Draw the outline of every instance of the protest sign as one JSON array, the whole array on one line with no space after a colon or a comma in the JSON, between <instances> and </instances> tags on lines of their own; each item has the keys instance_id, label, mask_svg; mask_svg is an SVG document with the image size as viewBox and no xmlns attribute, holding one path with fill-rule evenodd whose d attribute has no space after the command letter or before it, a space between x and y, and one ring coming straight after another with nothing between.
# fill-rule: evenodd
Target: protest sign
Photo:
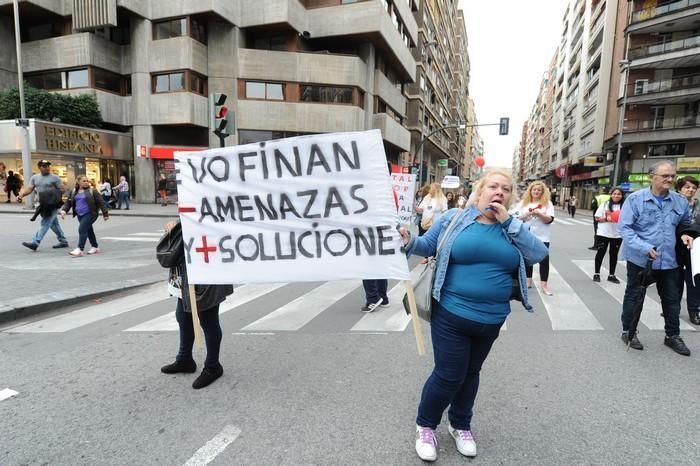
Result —
<instances>
[{"instance_id":1,"label":"protest sign","mask_svg":"<svg viewBox=\"0 0 700 466\"><path fill-rule=\"evenodd\" d=\"M408 266L397 227L398 219L380 130L361 132L312 135L197 152L179 152L175 154L179 204L189 282L195 284L211 284L319 281L347 279L409 279Z\"/></svg>"},{"instance_id":2,"label":"protest sign","mask_svg":"<svg viewBox=\"0 0 700 466\"><path fill-rule=\"evenodd\" d=\"M392 184L392 188L396 196L399 221L402 225L407 225L411 223L411 218L413 213L413 209L415 193L415 175L399 173L391 173Z\"/></svg>"}]
</instances>

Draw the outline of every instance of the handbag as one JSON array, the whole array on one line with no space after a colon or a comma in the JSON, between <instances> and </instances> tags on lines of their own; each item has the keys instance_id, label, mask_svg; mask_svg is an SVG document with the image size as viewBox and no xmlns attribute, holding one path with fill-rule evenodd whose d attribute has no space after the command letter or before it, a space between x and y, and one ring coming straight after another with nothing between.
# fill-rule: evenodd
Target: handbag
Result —
<instances>
[{"instance_id":1,"label":"handbag","mask_svg":"<svg viewBox=\"0 0 700 466\"><path fill-rule=\"evenodd\" d=\"M442 247L446 240L454 229L462 213L460 212L454 215L437 247L433 257L429 257L427 263L416 280L413 282L413 286L418 316L426 321L430 322L432 310L432 294L435 270L437 258ZM403 299L403 303L406 313L410 315L410 309L407 294Z\"/></svg>"},{"instance_id":2,"label":"handbag","mask_svg":"<svg viewBox=\"0 0 700 466\"><path fill-rule=\"evenodd\" d=\"M184 245L183 241L181 223L177 222L175 226L160 239L156 247L156 257L160 265L165 268L171 268L177 266L184 258Z\"/></svg>"}]
</instances>

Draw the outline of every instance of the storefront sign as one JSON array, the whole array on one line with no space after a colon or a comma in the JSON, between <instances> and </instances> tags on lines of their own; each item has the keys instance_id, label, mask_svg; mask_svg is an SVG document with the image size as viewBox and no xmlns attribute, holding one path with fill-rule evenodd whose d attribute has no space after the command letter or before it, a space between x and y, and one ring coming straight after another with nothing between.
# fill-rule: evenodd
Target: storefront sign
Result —
<instances>
[{"instance_id":1,"label":"storefront sign","mask_svg":"<svg viewBox=\"0 0 700 466\"><path fill-rule=\"evenodd\" d=\"M568 172L568 164L563 164L556 168L555 173L555 174L558 178L562 179L566 177Z\"/></svg>"},{"instance_id":2,"label":"storefront sign","mask_svg":"<svg viewBox=\"0 0 700 466\"><path fill-rule=\"evenodd\" d=\"M49 154L68 155L75 155L108 159L133 160L133 152L132 139L130 135L120 133L39 121L34 121L34 134L36 151Z\"/></svg>"},{"instance_id":3,"label":"storefront sign","mask_svg":"<svg viewBox=\"0 0 700 466\"><path fill-rule=\"evenodd\" d=\"M603 156L589 156L584 158L584 166L589 167L598 167L603 166L605 160Z\"/></svg>"},{"instance_id":4,"label":"storefront sign","mask_svg":"<svg viewBox=\"0 0 700 466\"><path fill-rule=\"evenodd\" d=\"M174 160L174 153L179 151L184 152L191 152L207 150L207 148L197 147L150 147L149 154L150 158L155 159Z\"/></svg>"},{"instance_id":5,"label":"storefront sign","mask_svg":"<svg viewBox=\"0 0 700 466\"><path fill-rule=\"evenodd\" d=\"M575 175L571 176L571 181L578 181L590 179L595 178L599 178L603 177L607 175L611 172L613 167L611 166L601 167L596 170Z\"/></svg>"},{"instance_id":6,"label":"storefront sign","mask_svg":"<svg viewBox=\"0 0 700 466\"><path fill-rule=\"evenodd\" d=\"M685 171L696 170L700 169L700 157L693 157L691 158L683 158L677 160L677 171Z\"/></svg>"},{"instance_id":7,"label":"storefront sign","mask_svg":"<svg viewBox=\"0 0 700 466\"><path fill-rule=\"evenodd\" d=\"M649 175L645 173L636 173L628 175L628 179L629 181L635 183L645 183L649 182Z\"/></svg>"},{"instance_id":8,"label":"storefront sign","mask_svg":"<svg viewBox=\"0 0 700 466\"><path fill-rule=\"evenodd\" d=\"M601 185L605 185L610 184L610 178L608 177L603 177L598 180L598 184Z\"/></svg>"}]
</instances>

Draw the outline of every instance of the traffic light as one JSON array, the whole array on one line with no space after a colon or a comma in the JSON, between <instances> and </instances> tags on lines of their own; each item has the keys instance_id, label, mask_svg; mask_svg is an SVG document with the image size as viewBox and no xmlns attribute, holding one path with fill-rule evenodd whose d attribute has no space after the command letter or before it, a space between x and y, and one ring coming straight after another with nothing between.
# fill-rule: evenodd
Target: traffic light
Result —
<instances>
[{"instance_id":1,"label":"traffic light","mask_svg":"<svg viewBox=\"0 0 700 466\"><path fill-rule=\"evenodd\" d=\"M509 129L509 118L505 117L501 118L500 117L499 134L500 135L508 135Z\"/></svg>"},{"instance_id":2,"label":"traffic light","mask_svg":"<svg viewBox=\"0 0 700 466\"><path fill-rule=\"evenodd\" d=\"M231 113L225 103L228 95L221 93L212 93L210 96L210 129L218 136L224 138L228 136L232 130L233 125L229 123Z\"/></svg>"}]
</instances>

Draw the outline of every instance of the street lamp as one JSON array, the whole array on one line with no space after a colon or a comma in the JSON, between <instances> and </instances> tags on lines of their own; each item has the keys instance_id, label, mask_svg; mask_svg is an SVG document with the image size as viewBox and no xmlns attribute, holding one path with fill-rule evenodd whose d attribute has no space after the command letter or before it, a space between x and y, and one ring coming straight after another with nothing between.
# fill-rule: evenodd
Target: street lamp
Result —
<instances>
[{"instance_id":1,"label":"street lamp","mask_svg":"<svg viewBox=\"0 0 700 466\"><path fill-rule=\"evenodd\" d=\"M627 58L619 62L620 67L624 70L624 79L622 103L622 107L620 111L618 124L617 145L616 154L614 162L613 186L618 186L620 167L620 161L622 146L622 140L624 128L624 123L628 90L629 73L630 67L630 62Z\"/></svg>"},{"instance_id":2,"label":"street lamp","mask_svg":"<svg viewBox=\"0 0 700 466\"><path fill-rule=\"evenodd\" d=\"M26 118L24 95L23 78L20 31L18 7L18 0L13 0L14 23L18 76L18 85L20 101L20 120L16 121L16 125L19 129L21 134L21 144L24 186L26 187L32 174L31 160L28 125ZM26 195L24 204L26 209L32 209L32 197Z\"/></svg>"}]
</instances>

